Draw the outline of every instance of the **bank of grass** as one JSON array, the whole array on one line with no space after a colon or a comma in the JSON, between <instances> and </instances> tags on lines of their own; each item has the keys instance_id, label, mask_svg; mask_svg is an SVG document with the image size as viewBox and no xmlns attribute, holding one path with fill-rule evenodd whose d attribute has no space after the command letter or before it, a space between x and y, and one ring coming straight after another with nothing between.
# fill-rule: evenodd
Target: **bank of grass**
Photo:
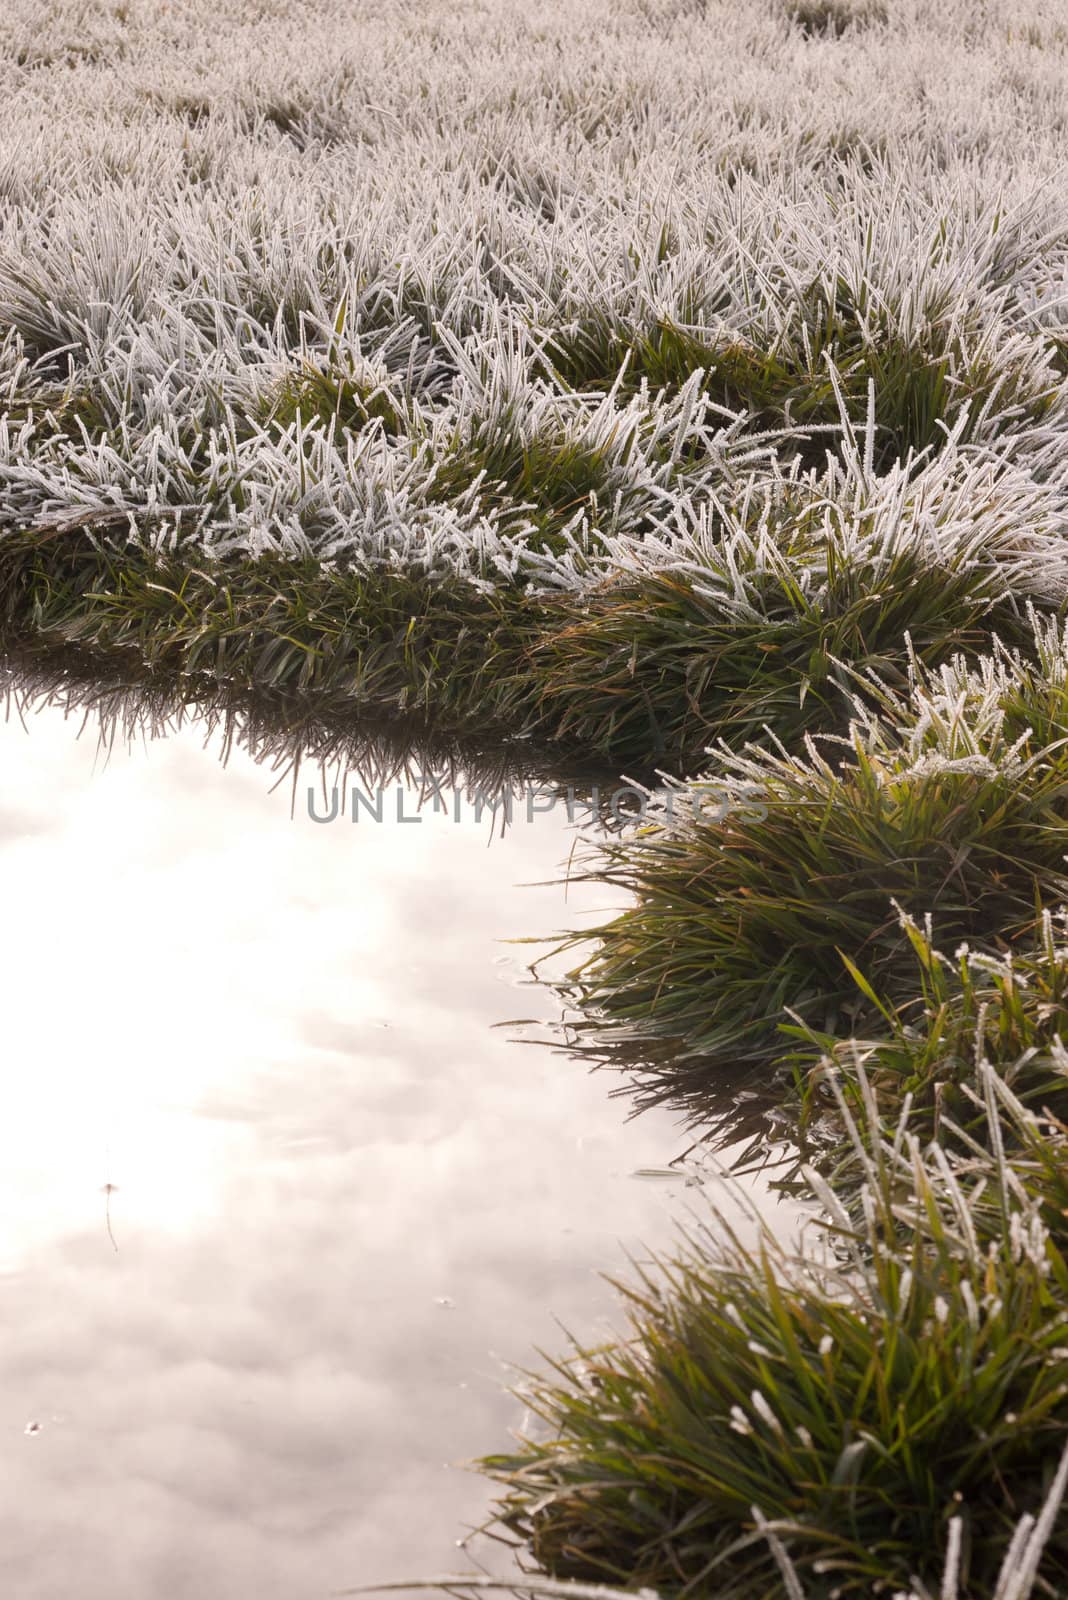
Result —
<instances>
[{"instance_id":1,"label":"bank of grass","mask_svg":"<svg viewBox=\"0 0 1068 1600\"><path fill-rule=\"evenodd\" d=\"M537 607L508 606L507 599L458 580L429 581L389 568L342 572L309 558L302 561L267 555L254 562L224 564L107 541L83 532L47 530L5 539L0 547L0 623L7 645L27 659L52 657L61 647L73 647L102 667L127 659L135 669L164 673L194 689L298 694L310 702L324 721L343 716L351 725L391 715L430 723L443 739L460 732L525 733L522 704L529 696L517 670L537 627Z\"/></svg>"},{"instance_id":2,"label":"bank of grass","mask_svg":"<svg viewBox=\"0 0 1068 1600\"><path fill-rule=\"evenodd\" d=\"M1068 1275L1064 1213L1047 1205L1051 1172L1063 1194L1068 1163L1066 1130L1028 1113L992 1067L979 1064L975 1090L987 1130L981 1142L951 1158L913 1135L903 1119L885 1135L869 1088L870 1118L854 1119L843 1096L838 1107L856 1143L860 1194L847 1212L815 1169L808 1180L828 1208L825 1247L786 1248L764 1228L758 1246L746 1249L716 1215L679 1252L621 1285L632 1322L629 1335L603 1347L580 1348L523 1389L543 1427L480 1466L503 1486L499 1516L544 1568L559 1577L649 1586L662 1596L749 1600L870 1595L970 1597L1062 1593L1068 1581L1068 1523L1060 1513L1068 1460ZM1041 1154L1010 1164L1006 1143Z\"/></svg>"},{"instance_id":3,"label":"bank of grass","mask_svg":"<svg viewBox=\"0 0 1068 1600\"><path fill-rule=\"evenodd\" d=\"M346 702L329 709L316 694L192 678L161 663L150 667L128 652L107 658L65 644L45 651L38 642L30 652L13 651L0 664L0 695L9 713L25 719L43 706L59 708L94 732L103 748L163 736L188 724L217 737L224 761L233 747L246 749L258 764L292 788L295 807L304 812L308 796L299 779L307 777L317 816L329 813L329 785L359 784L367 791L402 781L409 789L430 793L435 782L448 791L475 784L487 797L509 790L519 796L528 785L595 808L599 796L613 792L619 778L612 768L546 751L529 742L502 739L498 730L461 738L443 736L419 714L354 719Z\"/></svg>"},{"instance_id":4,"label":"bank of grass","mask_svg":"<svg viewBox=\"0 0 1068 1600\"><path fill-rule=\"evenodd\" d=\"M915 957L898 913L931 918L941 948L969 939L980 952L1000 953L1027 939L1041 910L1068 897L1068 660L1056 625L1038 632L1030 654L990 656L974 671L961 660L930 674L917 666L913 687L903 695L869 684L875 703L856 699L849 734L808 741L801 754L772 750L737 757L724 752L702 786L679 789L673 816L651 823L632 840L609 842L593 873L627 890L634 902L617 918L596 929L596 949L573 977L573 992L589 1014L588 1034L641 1036L674 1041L681 1058L774 1060L781 1052L780 1025L798 1019L823 1033L842 1033L875 1011L871 990L895 1006L915 993Z\"/></svg>"},{"instance_id":5,"label":"bank of grass","mask_svg":"<svg viewBox=\"0 0 1068 1600\"><path fill-rule=\"evenodd\" d=\"M1061 1508L1068 1475L1068 1049L1068 947L1064 935L1068 842L1068 652L1059 622L1037 622L1029 645L929 670L914 660L907 692L869 680L847 734L711 762L705 786L678 786L676 813L603 846L592 873L629 891L631 906L594 932L595 949L566 989L585 1048L642 1054L645 1098L682 1102L697 1120L743 1061L766 1073L798 1120L803 1188L821 1204L828 1248L795 1252L762 1231L757 1249L744 1248L719 1216L675 1255L620 1287L632 1321L627 1337L554 1363L523 1390L542 1428L479 1465L502 1486L500 1521L555 1578L649 1586L670 1600L832 1600L853 1594L982 1600L1063 1593L1068 1582L1068 1521Z\"/></svg>"},{"instance_id":6,"label":"bank of grass","mask_svg":"<svg viewBox=\"0 0 1068 1600\"><path fill-rule=\"evenodd\" d=\"M1028 636L1029 623L1013 592L1014 563L991 552L986 535L934 543L909 529L828 517L825 507L800 496L769 525L726 516L717 540L690 543L685 561L667 567L653 560L571 589L482 581L462 573L427 573L381 562L358 565L272 553L220 561L178 530L162 541L147 521L141 540L130 539L121 513L97 513L7 534L0 542L0 648L28 659L70 646L106 665L123 659L183 681L193 693L221 689L299 694L314 701L324 721L344 715L357 724L403 717L442 737L534 741L544 751L640 773L696 771L716 740L782 742L846 727L859 671L900 686L907 682L910 658L933 668L960 652L980 656L995 635L1012 642Z\"/></svg>"}]
</instances>

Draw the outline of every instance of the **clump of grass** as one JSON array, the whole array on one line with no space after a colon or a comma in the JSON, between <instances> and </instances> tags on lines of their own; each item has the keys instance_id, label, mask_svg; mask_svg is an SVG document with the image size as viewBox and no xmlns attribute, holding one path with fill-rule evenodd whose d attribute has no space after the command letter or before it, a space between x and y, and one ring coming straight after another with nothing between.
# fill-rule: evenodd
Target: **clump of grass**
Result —
<instances>
[{"instance_id":1,"label":"clump of grass","mask_svg":"<svg viewBox=\"0 0 1068 1600\"><path fill-rule=\"evenodd\" d=\"M606 390L616 387L621 396L634 396L645 382L652 393L677 393L695 372L712 375L723 356L712 333L684 327L662 317L645 326L627 326L602 312L599 316L592 309L566 327L553 329L542 341L536 364L566 390Z\"/></svg>"},{"instance_id":2,"label":"clump of grass","mask_svg":"<svg viewBox=\"0 0 1068 1600\"><path fill-rule=\"evenodd\" d=\"M905 334L884 309L868 305L865 290L858 294L841 282L818 283L803 297L777 357L756 366L759 384L746 390L743 371L736 380L741 395L769 421L780 413L792 423L828 430L841 420L863 425L870 410L875 432L873 463L881 471L913 455L940 451L950 435L965 445L979 433L986 419L998 414L1001 428L1015 420L1041 421L1055 404L1056 375L1021 363L1018 368L994 352L988 339L968 339L959 327L945 327L937 317L923 333Z\"/></svg>"},{"instance_id":3,"label":"clump of grass","mask_svg":"<svg viewBox=\"0 0 1068 1600\"><path fill-rule=\"evenodd\" d=\"M893 1121L907 1102L912 1131L951 1143L945 1129L951 1120L971 1139L985 1122L974 1097L980 1065L993 1063L1001 1080L1026 1109L1068 1118L1068 945L1064 942L1068 910L1042 911L1032 942L995 954L960 945L951 957L935 947L930 932L902 913L899 922L915 956L913 991L897 1004L878 994L858 967L848 969L867 1026L844 1037L797 1021L781 1023L777 1073L770 1077L765 1063L743 1067L721 1057L679 1056L670 1041L600 1038L596 1029L564 1027L570 1049L596 1067L607 1066L625 1080L613 1091L641 1109L662 1105L685 1110L704 1143L747 1143L736 1162L770 1167L769 1145L788 1129L801 1143L777 1165L787 1169L783 1187L793 1187L799 1149L833 1165L835 1149L849 1153L840 1123L829 1108L830 1080L854 1106L865 1102L864 1084L870 1082L886 1117Z\"/></svg>"},{"instance_id":4,"label":"clump of grass","mask_svg":"<svg viewBox=\"0 0 1068 1600\"><path fill-rule=\"evenodd\" d=\"M1052 408L1059 379L1051 359L1049 372L1014 367L988 349L989 340L967 340L960 329L933 324L921 334L905 335L883 307L877 307L842 282L820 280L781 305L782 329L765 340L718 332L712 327L682 327L661 319L647 331L617 329L609 319L590 319L547 340L542 358L550 374L566 387L635 393L642 384L673 395L698 371L701 390L715 406L746 414L749 430L811 429L809 437L787 443L804 466L823 466L829 440L840 431L843 413L856 426L866 422L870 388L874 390L875 465L882 470L911 454L940 449L952 429L964 443L976 432L981 417L999 406L1010 416L1040 421Z\"/></svg>"},{"instance_id":5,"label":"clump of grass","mask_svg":"<svg viewBox=\"0 0 1068 1600\"><path fill-rule=\"evenodd\" d=\"M601 499L606 497L612 478L611 464L600 451L581 440L553 434L538 434L526 439L502 431L485 441L475 440L462 444L436 462L431 493L435 500L452 501L472 496L483 513L495 509L505 514L508 520L530 521L545 547L557 551L567 548L560 537L564 529L587 516L596 520Z\"/></svg>"},{"instance_id":6,"label":"clump of grass","mask_svg":"<svg viewBox=\"0 0 1068 1600\"><path fill-rule=\"evenodd\" d=\"M736 529L691 564L626 573L588 590L574 622L548 632L532 653L531 664L560 735L627 763L658 759L674 770L692 770L710 744L727 739L734 748L772 738L790 746L806 734L842 730L849 719L848 691L863 672L905 685L910 657L935 666L963 649L974 653L988 644L992 631L1017 639L1027 630L1003 571L974 546L932 551L909 530L886 537L882 530L836 526L818 507L758 536Z\"/></svg>"},{"instance_id":7,"label":"clump of grass","mask_svg":"<svg viewBox=\"0 0 1068 1600\"><path fill-rule=\"evenodd\" d=\"M634 1034L675 1040L684 1055L772 1061L782 1050L778 1026L796 1017L825 1033L849 1033L867 1003L849 975L852 962L893 1005L911 997L915 956L900 924L897 907L919 918L931 914L940 944L971 938L980 949L997 950L1028 933L1039 907L1068 896L1064 796L1068 782L1068 658L1047 676L1020 663L987 661L982 671L945 667L901 698L887 692L878 714L857 700L849 737L824 740L825 755L809 740L805 756L775 753L723 757L703 785L678 791L674 817L651 823L632 842L610 842L591 875L627 889L635 904L596 931L597 947L572 978L591 1035Z\"/></svg>"},{"instance_id":8,"label":"clump of grass","mask_svg":"<svg viewBox=\"0 0 1068 1600\"><path fill-rule=\"evenodd\" d=\"M402 405L386 384L373 382L342 371L326 370L306 361L300 369L289 374L268 396L263 407L265 427L285 429L296 422L303 426L316 422L328 427L332 423L340 429L358 432L377 419L387 436L396 437L406 431Z\"/></svg>"},{"instance_id":9,"label":"clump of grass","mask_svg":"<svg viewBox=\"0 0 1068 1600\"><path fill-rule=\"evenodd\" d=\"M998 413L1000 429L1014 420L1041 421L1054 406L1058 380L1054 373L1005 361L994 353L987 340L976 340L975 347L958 330L950 332L936 324L921 337L906 337L884 316L852 307L849 292L840 286L816 292L814 351L833 362L838 379L811 366L797 395L789 397L793 421L832 423L835 410L843 410L855 425L865 418L870 385L876 433L875 464L882 469L909 456L941 449L951 433L964 445L978 435L985 419Z\"/></svg>"},{"instance_id":10,"label":"clump of grass","mask_svg":"<svg viewBox=\"0 0 1068 1600\"><path fill-rule=\"evenodd\" d=\"M566 390L604 392L613 389L623 397L633 397L645 385L652 394L675 395L698 373L700 390L715 406L746 414L751 432L808 421L833 427L839 422L833 387L823 370L817 375L818 394L812 394L812 383L800 381L797 365L737 333L724 333L704 324L685 326L661 317L647 326L618 324L609 316L590 313L564 329L557 329L544 341L539 360L554 381ZM822 463L822 447L800 448L804 462Z\"/></svg>"},{"instance_id":11,"label":"clump of grass","mask_svg":"<svg viewBox=\"0 0 1068 1600\"><path fill-rule=\"evenodd\" d=\"M1042 1220L1040 1199L1006 1164L1001 1133L1007 1123L1034 1134L1037 1124L987 1068L982 1081L991 1134L966 1160L951 1162L935 1146L925 1152L904 1123L886 1140L875 1121L855 1136L863 1154L862 1202L848 1215L815 1172L808 1175L828 1204L829 1249L804 1253L778 1243L765 1225L756 1248L745 1248L721 1215L622 1290L632 1325L625 1339L573 1353L524 1386L523 1396L545 1430L479 1465L505 1489L497 1513L541 1568L555 1577L652 1585L663 1596L731 1595L732 1600L907 1593L987 1597L1059 1592L1068 1580L1068 1520L1060 1511L1067 1475L1068 1264ZM1068 1170L1063 1132L1042 1130L1061 1169Z\"/></svg>"},{"instance_id":12,"label":"clump of grass","mask_svg":"<svg viewBox=\"0 0 1068 1600\"><path fill-rule=\"evenodd\" d=\"M516 672L526 644L537 628L538 610L456 579L437 581L380 566L360 573L278 556L225 565L127 544L117 546L61 528L5 539L0 546L0 630L9 648L48 653L62 644L93 654L99 664L126 658L146 669L177 675L189 691L240 687L301 695L315 704L320 716L404 717L430 724L441 737L481 730L519 736L524 730L523 702L528 692Z\"/></svg>"},{"instance_id":13,"label":"clump of grass","mask_svg":"<svg viewBox=\"0 0 1068 1600\"><path fill-rule=\"evenodd\" d=\"M274 553L221 560L196 541L201 512L195 504L129 512L99 506L0 540L0 639L6 649L52 651L61 643L94 652L102 664L119 653L206 689L213 683L321 697L323 716L419 716L428 727L437 719L443 738L507 736L537 741L542 750L650 777L653 770L694 771L713 740L781 742L845 726L851 713L850 684L904 685L912 661L934 667L956 649L976 655L995 629L1008 640L1030 634L1012 596L1017 565L996 555L987 532L933 539L919 524L919 514L862 510L843 520L818 501L799 496L775 517L726 514L718 536L679 543L673 564L631 560L627 572L567 590L530 591L520 580L495 584L445 571L427 573L379 561L358 566ZM535 451L529 451L523 468L535 476ZM477 476L467 492L483 492Z\"/></svg>"},{"instance_id":14,"label":"clump of grass","mask_svg":"<svg viewBox=\"0 0 1068 1600\"><path fill-rule=\"evenodd\" d=\"M882 0L789 0L785 10L789 20L809 38L829 37L840 38L849 28L886 22L887 12Z\"/></svg>"}]
</instances>

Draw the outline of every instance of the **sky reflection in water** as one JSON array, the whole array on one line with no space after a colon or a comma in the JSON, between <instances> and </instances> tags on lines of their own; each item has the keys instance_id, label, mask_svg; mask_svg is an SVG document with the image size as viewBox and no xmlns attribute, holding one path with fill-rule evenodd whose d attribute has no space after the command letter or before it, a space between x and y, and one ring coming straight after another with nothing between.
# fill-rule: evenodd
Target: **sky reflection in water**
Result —
<instances>
[{"instance_id":1,"label":"sky reflection in water","mask_svg":"<svg viewBox=\"0 0 1068 1600\"><path fill-rule=\"evenodd\" d=\"M523 1418L504 1367L564 1346L559 1323L585 1338L619 1316L598 1271L626 1269L622 1251L667 1244L683 1186L635 1181L636 1168L663 1166L689 1142L666 1111L625 1122L626 1102L608 1099L613 1080L492 1024L555 1014L550 994L518 984L534 951L497 940L576 925L598 905L590 890L516 886L555 877L572 839L560 810L487 845L488 827L427 814L421 826L316 824L241 751L225 767L192 729L100 762L94 736L52 708L0 726L0 854L4 1004L0 1262L0 1592L27 1600L295 1600L346 1585L470 1567L454 1540L487 1513L489 1486L450 1464L503 1446Z\"/></svg>"}]
</instances>

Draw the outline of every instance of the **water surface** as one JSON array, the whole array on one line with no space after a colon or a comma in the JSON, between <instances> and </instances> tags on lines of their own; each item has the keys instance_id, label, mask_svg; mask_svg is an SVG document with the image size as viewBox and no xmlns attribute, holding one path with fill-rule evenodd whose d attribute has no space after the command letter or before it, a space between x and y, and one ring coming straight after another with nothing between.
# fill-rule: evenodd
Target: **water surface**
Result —
<instances>
[{"instance_id":1,"label":"water surface","mask_svg":"<svg viewBox=\"0 0 1068 1600\"><path fill-rule=\"evenodd\" d=\"M457 1551L456 1538L487 1515L489 1486L454 1463L502 1447L523 1418L505 1367L563 1347L562 1324L585 1340L619 1322L614 1295L598 1275L671 1240L684 1182L635 1177L667 1163L691 1142L665 1110L630 1121L610 1078L496 1023L555 1015L551 994L522 984L533 951L500 940L577 925L597 907L591 891L524 884L556 877L572 841L562 810L517 825L488 846L489 828L424 811L422 823L313 824L302 801L239 750L223 766L217 742L192 727L101 761L93 734L51 707L0 726L4 1115L1 1124L0 1591L24 1600L293 1600L352 1584L508 1562L496 1547Z\"/></svg>"}]
</instances>

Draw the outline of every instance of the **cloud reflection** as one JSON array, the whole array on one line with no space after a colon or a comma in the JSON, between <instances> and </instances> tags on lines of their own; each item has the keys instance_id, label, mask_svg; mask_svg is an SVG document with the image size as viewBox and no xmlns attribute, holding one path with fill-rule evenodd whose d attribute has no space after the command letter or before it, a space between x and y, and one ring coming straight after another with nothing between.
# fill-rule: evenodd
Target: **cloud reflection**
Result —
<instances>
[{"instance_id":1,"label":"cloud reflection","mask_svg":"<svg viewBox=\"0 0 1068 1600\"><path fill-rule=\"evenodd\" d=\"M488 1507L486 1485L444 1464L500 1447L522 1410L502 1389L502 1361L530 1362L534 1345L559 1349L558 1319L585 1336L614 1310L596 1269L619 1270L621 1248L667 1241L676 1187L633 1182L635 1167L664 1164L684 1142L664 1111L629 1123L608 1079L491 1026L514 1015L551 1015L548 996L508 985L533 951L503 951L497 940L574 923L592 897L515 885L554 877L570 845L563 816L542 817L486 849L486 829L429 816L424 824L318 827L289 809L289 794L239 751L225 769L193 728L102 763L57 712L0 727L6 815L31 821L6 840L4 924L6 1115L0 1127L5 1338L0 1349L0 1586L22 1600L202 1600L205 1595L276 1600L456 1566L455 1538Z\"/></svg>"}]
</instances>

